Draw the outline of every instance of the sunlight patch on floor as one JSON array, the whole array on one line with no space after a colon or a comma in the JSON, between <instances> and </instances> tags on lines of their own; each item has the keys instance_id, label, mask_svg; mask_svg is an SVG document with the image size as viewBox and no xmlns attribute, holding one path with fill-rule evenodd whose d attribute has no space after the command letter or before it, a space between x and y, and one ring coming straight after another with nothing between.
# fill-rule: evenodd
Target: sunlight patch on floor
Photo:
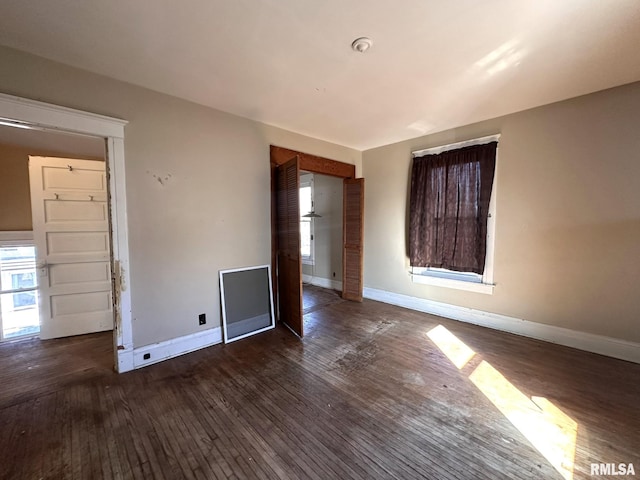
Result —
<instances>
[{"instance_id":1,"label":"sunlight patch on floor","mask_svg":"<svg viewBox=\"0 0 640 480\"><path fill-rule=\"evenodd\" d=\"M571 480L573 476L573 463L575 454L577 431L577 423L569 417L544 397L527 397L486 361L482 361L469 377L469 378L498 409L531 443L565 479Z\"/></svg>"},{"instance_id":2,"label":"sunlight patch on floor","mask_svg":"<svg viewBox=\"0 0 640 480\"><path fill-rule=\"evenodd\" d=\"M497 370L483 359L469 376L470 380L485 396L527 439L566 480L572 480L577 436L578 424L547 399L539 396L528 397L510 382ZM449 359L460 369L473 357L474 352L441 324L427 334Z\"/></svg>"},{"instance_id":3,"label":"sunlight patch on floor","mask_svg":"<svg viewBox=\"0 0 640 480\"><path fill-rule=\"evenodd\" d=\"M460 340L442 325L438 325L427 333L427 335L440 349L458 369L462 369L474 356L475 352Z\"/></svg>"}]
</instances>

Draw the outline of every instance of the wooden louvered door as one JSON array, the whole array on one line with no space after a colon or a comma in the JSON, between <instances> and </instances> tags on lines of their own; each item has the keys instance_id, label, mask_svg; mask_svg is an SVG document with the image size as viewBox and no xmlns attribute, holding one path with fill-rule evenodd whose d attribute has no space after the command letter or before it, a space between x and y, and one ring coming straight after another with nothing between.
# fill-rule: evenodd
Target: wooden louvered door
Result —
<instances>
[{"instance_id":1,"label":"wooden louvered door","mask_svg":"<svg viewBox=\"0 0 640 480\"><path fill-rule=\"evenodd\" d=\"M302 290L302 274L300 244L299 178L299 157L295 158L277 167L276 175L277 227L277 240L278 244L277 257L277 273L279 318L294 332L299 336L303 337Z\"/></svg>"},{"instance_id":2,"label":"wooden louvered door","mask_svg":"<svg viewBox=\"0 0 640 480\"><path fill-rule=\"evenodd\" d=\"M343 290L342 295L344 299L361 302L363 298L363 250L364 186L364 178L344 179L343 184L344 191L343 196Z\"/></svg>"}]
</instances>

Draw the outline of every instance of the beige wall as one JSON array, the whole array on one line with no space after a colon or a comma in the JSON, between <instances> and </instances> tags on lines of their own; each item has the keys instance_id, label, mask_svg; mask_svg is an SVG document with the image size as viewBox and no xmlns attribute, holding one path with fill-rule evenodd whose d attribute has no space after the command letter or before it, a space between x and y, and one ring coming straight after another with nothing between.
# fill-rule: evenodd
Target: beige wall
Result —
<instances>
[{"instance_id":1,"label":"beige wall","mask_svg":"<svg viewBox=\"0 0 640 480\"><path fill-rule=\"evenodd\" d=\"M85 155L71 155L71 153L57 150L5 144L0 143L0 231L30 231L32 227L28 163L30 155L37 156L69 156L93 160L99 159Z\"/></svg>"},{"instance_id":2,"label":"beige wall","mask_svg":"<svg viewBox=\"0 0 640 480\"><path fill-rule=\"evenodd\" d=\"M363 152L363 170L366 181L365 214L365 286L408 295L507 315L526 320L640 342L640 187L640 82L484 122ZM408 187L411 151L488 135L501 132L497 170L497 197L495 271L495 291L492 296L411 283L405 244Z\"/></svg>"},{"instance_id":3,"label":"beige wall","mask_svg":"<svg viewBox=\"0 0 640 480\"><path fill-rule=\"evenodd\" d=\"M28 161L30 150L22 147L0 144L0 231L28 231L32 230Z\"/></svg>"},{"instance_id":4,"label":"beige wall","mask_svg":"<svg viewBox=\"0 0 640 480\"><path fill-rule=\"evenodd\" d=\"M207 313L207 328L220 325L218 271L222 269L270 263L270 190L269 147L271 143L361 166L360 152L279 129L8 49L0 47L0 62L3 66L3 74L0 78L0 91L128 120L125 142L134 344L141 346L200 331L198 313Z\"/></svg>"}]
</instances>

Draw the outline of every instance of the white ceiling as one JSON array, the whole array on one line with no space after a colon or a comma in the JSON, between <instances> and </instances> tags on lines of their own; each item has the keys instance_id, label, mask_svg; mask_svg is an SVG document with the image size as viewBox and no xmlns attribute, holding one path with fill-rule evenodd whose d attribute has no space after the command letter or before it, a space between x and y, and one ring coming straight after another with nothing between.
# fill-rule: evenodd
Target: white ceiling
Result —
<instances>
[{"instance_id":1,"label":"white ceiling","mask_svg":"<svg viewBox=\"0 0 640 480\"><path fill-rule=\"evenodd\" d=\"M34 1L2 0L0 7L0 44L297 132L363 150L640 80L640 0L399 0L81 0ZM373 39L373 48L363 55L349 48L355 38L366 35Z\"/></svg>"}]
</instances>

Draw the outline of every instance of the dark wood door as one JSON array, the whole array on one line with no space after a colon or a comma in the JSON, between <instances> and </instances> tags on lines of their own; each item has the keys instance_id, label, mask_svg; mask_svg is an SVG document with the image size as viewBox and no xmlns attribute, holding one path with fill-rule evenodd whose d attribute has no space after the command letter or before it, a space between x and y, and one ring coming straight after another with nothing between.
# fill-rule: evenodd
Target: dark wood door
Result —
<instances>
[{"instance_id":1,"label":"dark wood door","mask_svg":"<svg viewBox=\"0 0 640 480\"><path fill-rule=\"evenodd\" d=\"M364 232L363 228L364 208L364 178L344 179L343 208L343 288L342 297L348 300L363 301L363 238Z\"/></svg>"},{"instance_id":2,"label":"dark wood door","mask_svg":"<svg viewBox=\"0 0 640 480\"><path fill-rule=\"evenodd\" d=\"M299 158L296 157L276 168L276 184L277 240L278 244L277 257L277 273L279 318L294 332L299 336L303 337L302 290L302 278L300 244L299 176Z\"/></svg>"}]
</instances>

